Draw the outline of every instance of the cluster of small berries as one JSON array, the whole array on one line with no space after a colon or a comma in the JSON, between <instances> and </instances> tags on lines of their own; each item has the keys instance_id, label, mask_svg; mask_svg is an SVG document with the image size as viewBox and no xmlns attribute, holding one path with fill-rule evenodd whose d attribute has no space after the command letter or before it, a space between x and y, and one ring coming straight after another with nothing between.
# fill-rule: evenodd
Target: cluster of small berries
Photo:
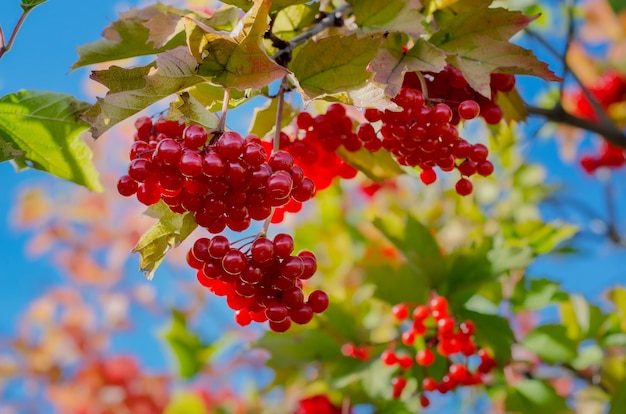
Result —
<instances>
[{"instance_id":1,"label":"cluster of small berries","mask_svg":"<svg viewBox=\"0 0 626 414\"><path fill-rule=\"evenodd\" d=\"M609 106L626 101L626 76L622 75L614 70L609 70L602 75L595 83L587 88L589 92L602 108L610 112ZM624 149L603 141L598 153L583 155L580 160L580 164L585 171L589 174L593 173L598 169L603 167L608 168L619 168L626 165L626 153ZM592 105L583 91L580 89L569 94L568 98L572 101L574 106L573 113L578 116L594 121L598 121L598 115L594 110Z\"/></svg>"},{"instance_id":2,"label":"cluster of small berries","mask_svg":"<svg viewBox=\"0 0 626 414\"><path fill-rule=\"evenodd\" d=\"M434 73L427 72L423 74L429 97L433 102L438 101L447 103L452 110L451 124L456 125L463 119L463 102L473 101L479 109L479 115L484 119L486 123L494 125L499 123L503 117L502 109L495 103L498 92L511 92L517 83L514 75L499 73L491 73L490 80L491 97L485 97L471 87L460 70L448 64L442 72ZM409 72L404 77L403 86L422 91L422 85L417 73Z\"/></svg>"},{"instance_id":3,"label":"cluster of small berries","mask_svg":"<svg viewBox=\"0 0 626 414\"><path fill-rule=\"evenodd\" d=\"M289 234L279 233L272 239L265 237L255 237L252 242L236 247L226 237L219 235L210 238L199 238L187 254L187 263L197 271L197 280L217 296L226 296L227 305L235 311L235 321L244 327L252 322L264 322L269 320L270 329L276 332L283 332L290 328L292 322L303 324L310 322L314 314L323 312L328 307L329 301L327 294L320 290L312 291L305 302L302 287L303 281L312 277L317 268L316 258L311 252L303 251L293 256L294 240Z\"/></svg>"},{"instance_id":4,"label":"cluster of small berries","mask_svg":"<svg viewBox=\"0 0 626 414\"><path fill-rule=\"evenodd\" d=\"M135 195L142 204L151 205L161 200L175 213L191 212L197 224L215 235L228 228L239 233L249 228L251 220L265 220L272 215L274 209L289 205L293 201L300 203L309 200L315 194L315 185L294 162L294 157L285 151L269 152L258 137L251 135L244 137L235 132L210 132L197 125L186 125L173 121L143 117L137 119L135 139L131 147L128 173L118 180L118 192L125 197ZM197 239L187 255L187 263L197 271L198 281L216 295L225 296L228 306L235 311L235 321L242 326L255 322L269 321L270 328L277 332L285 332L293 323L307 324L315 313L322 313L328 306L328 294L319 290L311 292L305 302L302 287L303 281L312 277L318 267L314 253L304 251L292 256L294 241L291 235L280 233L271 241L264 233L241 240L253 238L251 242L238 247L222 235Z\"/></svg>"},{"instance_id":5,"label":"cluster of small berries","mask_svg":"<svg viewBox=\"0 0 626 414\"><path fill-rule=\"evenodd\" d=\"M396 343L390 348L382 352L380 358L385 365L398 367L402 372L392 378L392 398L400 398L408 382L407 373L416 364L422 367L425 375L418 386L420 393L420 403L424 408L431 402L425 393L435 391L446 393L460 386L478 385L484 383L485 378L496 366L496 362L488 352L475 344L473 336L475 329L474 322L467 320L459 324L449 311L447 300L441 296L432 296L427 305L419 305L412 308L403 303L394 306L392 310L394 317L401 325L400 345ZM366 361L369 357L369 348L348 343L342 347L342 354ZM427 375L428 367L434 364L440 358L440 365L448 366L446 372L439 380Z\"/></svg>"},{"instance_id":6,"label":"cluster of small berries","mask_svg":"<svg viewBox=\"0 0 626 414\"><path fill-rule=\"evenodd\" d=\"M301 134L291 137L285 133L281 133L280 149L288 152L294 157L295 161L314 182L318 190L322 190L330 186L333 180L337 177L348 179L355 177L357 173L356 169L337 156L336 151L342 144L348 151L356 151L362 146L353 131L353 122L346 114L345 108L339 104L331 104L325 114L321 114L314 117L308 112L300 112L296 119L296 124Z\"/></svg>"},{"instance_id":7,"label":"cluster of small berries","mask_svg":"<svg viewBox=\"0 0 626 414\"><path fill-rule=\"evenodd\" d=\"M258 136L250 135L244 138L236 132L210 133L201 126L180 124L174 121L157 120L154 124L149 117L141 117L136 122L135 142L131 145L128 174L121 177L118 183L118 192L125 196L135 195L142 204L151 205L163 200L175 213L192 212L197 224L216 234L221 232L227 227L234 231L243 231L249 227L252 220L266 220L272 213L272 208L286 205L292 200L302 203L310 199L315 194L315 185L294 162L293 156L283 150L269 155Z\"/></svg>"},{"instance_id":8,"label":"cluster of small berries","mask_svg":"<svg viewBox=\"0 0 626 414\"><path fill-rule=\"evenodd\" d=\"M488 160L488 150L485 145L478 143L472 145L460 136L456 127L452 124L453 114L451 107L444 103L438 103L433 106L426 102L423 95L418 89L403 88L391 101L401 107L401 111L381 110L370 108L365 111L365 116L369 123L362 123L357 129L357 135L364 148L372 152L377 151L382 147L389 151L401 165L421 167L420 179L425 184L431 184L436 181L437 175L434 168L438 167L442 171L451 171L456 169L462 174L455 187L457 193L464 196L472 193L473 185L467 177L477 174L488 177L494 170L493 164ZM480 110L475 101L467 101L460 104L457 110L466 119L475 118ZM374 125L381 123L378 134Z\"/></svg>"}]
</instances>

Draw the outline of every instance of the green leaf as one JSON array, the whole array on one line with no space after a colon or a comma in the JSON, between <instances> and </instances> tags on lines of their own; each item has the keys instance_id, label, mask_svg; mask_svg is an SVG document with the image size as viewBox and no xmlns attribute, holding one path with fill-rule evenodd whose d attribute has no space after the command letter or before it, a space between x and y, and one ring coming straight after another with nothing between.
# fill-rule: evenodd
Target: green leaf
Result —
<instances>
[{"instance_id":1,"label":"green leaf","mask_svg":"<svg viewBox=\"0 0 626 414\"><path fill-rule=\"evenodd\" d=\"M598 307L589 303L582 295L576 294L571 294L568 301L564 301L560 303L560 310L563 325L566 327L568 336L573 339L579 341L589 338L595 338L598 331L607 318Z\"/></svg>"},{"instance_id":2,"label":"green leaf","mask_svg":"<svg viewBox=\"0 0 626 414\"><path fill-rule=\"evenodd\" d=\"M618 385L616 391L612 395L610 403L610 408L607 414L619 414L623 413L624 409L626 406L626 380L622 380Z\"/></svg>"},{"instance_id":3,"label":"green leaf","mask_svg":"<svg viewBox=\"0 0 626 414\"><path fill-rule=\"evenodd\" d=\"M323 38L316 42L310 41L295 49L289 68L295 75L299 83L299 87L306 100L317 96L350 90L365 84L366 80L370 78L371 73L367 71L367 66L377 53L381 39L381 35L371 35L360 38L356 35L347 36L336 35Z\"/></svg>"},{"instance_id":4,"label":"green leaf","mask_svg":"<svg viewBox=\"0 0 626 414\"><path fill-rule=\"evenodd\" d=\"M511 357L511 349L515 339L514 334L507 319L497 315L481 313L461 308L455 310L459 320L472 320L476 326L475 338L478 344L489 347L493 352L495 358L500 366L504 366Z\"/></svg>"},{"instance_id":5,"label":"green leaf","mask_svg":"<svg viewBox=\"0 0 626 414\"><path fill-rule=\"evenodd\" d=\"M217 127L219 123L219 119L215 114L211 113L188 92L181 92L177 99L170 104L170 108L167 115L167 119L171 119L188 124L198 124L209 130Z\"/></svg>"},{"instance_id":6,"label":"green leaf","mask_svg":"<svg viewBox=\"0 0 626 414\"><path fill-rule=\"evenodd\" d=\"M14 144L10 141L6 141L0 138L0 162L2 162L18 158L22 158L26 155L25 151L21 150Z\"/></svg>"},{"instance_id":7,"label":"green leaf","mask_svg":"<svg viewBox=\"0 0 626 414\"><path fill-rule=\"evenodd\" d=\"M121 121L135 114L162 99L205 80L195 74L196 61L183 46L159 54L155 63L140 68L128 69L113 67L107 70L92 72L91 78L113 88L104 98L98 98L98 102L82 115L83 119L90 123L92 133L95 139Z\"/></svg>"},{"instance_id":8,"label":"green leaf","mask_svg":"<svg viewBox=\"0 0 626 414\"><path fill-rule=\"evenodd\" d=\"M269 351L272 356L268 361L268 365L274 368L291 368L314 361L325 361L337 359L343 357L340 350L340 343L331 335L321 330L302 329L298 332L294 332L287 335L279 333L267 332L253 346L263 348Z\"/></svg>"},{"instance_id":9,"label":"green leaf","mask_svg":"<svg viewBox=\"0 0 626 414\"><path fill-rule=\"evenodd\" d=\"M427 227L422 224L413 216L400 217L390 213L382 217L378 217L373 220L373 224L397 247L407 260L409 267L418 272L422 271L429 280L429 284L432 285L432 281L440 278L443 271L444 262L437 242Z\"/></svg>"},{"instance_id":10,"label":"green leaf","mask_svg":"<svg viewBox=\"0 0 626 414\"><path fill-rule=\"evenodd\" d=\"M178 372L181 378L191 378L201 371L206 362L206 354L208 349L210 349L210 345L205 345L197 335L189 330L187 323L187 316L182 312L173 308L171 312L172 320L170 327L163 332L163 336L177 360L178 364Z\"/></svg>"},{"instance_id":11,"label":"green leaf","mask_svg":"<svg viewBox=\"0 0 626 414\"><path fill-rule=\"evenodd\" d=\"M199 26L193 21L187 19L185 23L188 44L193 55L199 64L198 73L203 76L212 77L211 81L227 88L233 88L242 91L249 88L259 89L286 75L288 71L272 60L260 46L262 38L268 27L267 19L270 7L268 0L263 0L255 3L254 7L247 13L242 22L243 28L235 38L215 33L207 27Z\"/></svg>"},{"instance_id":12,"label":"green leaf","mask_svg":"<svg viewBox=\"0 0 626 414\"><path fill-rule=\"evenodd\" d=\"M162 202L150 207L146 213L151 216L159 219L159 221L143 234L132 251L140 254L140 270L144 272L144 276L150 280L154 277L154 273L165 257L169 250L179 245L197 226L193 214L189 213L181 214L174 213Z\"/></svg>"},{"instance_id":13,"label":"green leaf","mask_svg":"<svg viewBox=\"0 0 626 414\"><path fill-rule=\"evenodd\" d=\"M626 9L626 2L623 0L608 0L608 2L611 7L615 13L615 14L619 14L620 13L624 10Z\"/></svg>"},{"instance_id":14,"label":"green leaf","mask_svg":"<svg viewBox=\"0 0 626 414\"><path fill-rule=\"evenodd\" d=\"M454 252L444 257L446 269L436 281L433 287L439 294L447 296L451 302L462 304L468 300L485 285L493 281L497 275L492 271L491 264L487 257L486 247L476 247L471 250Z\"/></svg>"},{"instance_id":15,"label":"green leaf","mask_svg":"<svg viewBox=\"0 0 626 414\"><path fill-rule=\"evenodd\" d=\"M235 6L245 11L248 11L254 5L254 1L252 0L223 0L222 3L223 3Z\"/></svg>"},{"instance_id":16,"label":"green leaf","mask_svg":"<svg viewBox=\"0 0 626 414\"><path fill-rule=\"evenodd\" d=\"M29 12L34 8L39 5L47 1L48 0L22 0L20 5L24 12Z\"/></svg>"},{"instance_id":17,"label":"green leaf","mask_svg":"<svg viewBox=\"0 0 626 414\"><path fill-rule=\"evenodd\" d=\"M351 0L347 2L352 5L352 12L356 19L356 23L363 31L392 32L405 32L415 37L421 36L424 32L423 24L424 16L420 14L414 1L408 0L389 0L385 1L365 0Z\"/></svg>"},{"instance_id":18,"label":"green leaf","mask_svg":"<svg viewBox=\"0 0 626 414\"><path fill-rule=\"evenodd\" d=\"M538 310L542 309L550 304L563 300L563 293L559 284L551 280L543 278L541 279L529 279L525 278L516 285L511 300L514 311L531 310Z\"/></svg>"},{"instance_id":19,"label":"green leaf","mask_svg":"<svg viewBox=\"0 0 626 414\"><path fill-rule=\"evenodd\" d=\"M275 131L276 118L278 107L278 99L271 99L264 107L255 107L249 133L254 134L262 138L263 137ZM281 129L289 124L297 114L297 112L288 102L284 102L282 114Z\"/></svg>"},{"instance_id":20,"label":"green leaf","mask_svg":"<svg viewBox=\"0 0 626 414\"><path fill-rule=\"evenodd\" d=\"M303 32L304 29L315 23L316 16L319 10L319 6L318 2L313 4L303 4L289 6L281 10L275 17L272 30L275 36L283 40L288 41L299 34ZM273 8L276 2L272 0L272 6ZM305 3L306 1L301 2Z\"/></svg>"},{"instance_id":21,"label":"green leaf","mask_svg":"<svg viewBox=\"0 0 626 414\"><path fill-rule=\"evenodd\" d=\"M174 395L165 408L163 414L209 414L207 407L202 397L199 393L187 392L179 392Z\"/></svg>"},{"instance_id":22,"label":"green leaf","mask_svg":"<svg viewBox=\"0 0 626 414\"><path fill-rule=\"evenodd\" d=\"M504 93L499 91L496 98L496 104L503 110L503 118L507 121L511 121L520 122L525 121L528 115L525 104L516 88L514 90Z\"/></svg>"},{"instance_id":23,"label":"green leaf","mask_svg":"<svg viewBox=\"0 0 626 414\"><path fill-rule=\"evenodd\" d=\"M371 179L378 182L397 177L399 175L404 174L404 172L388 151L382 149L373 153L363 149L354 152L345 150L342 145L337 151L337 155L349 164L362 172Z\"/></svg>"},{"instance_id":24,"label":"green leaf","mask_svg":"<svg viewBox=\"0 0 626 414\"><path fill-rule=\"evenodd\" d=\"M449 62L459 68L471 86L484 96L491 96L490 87L490 73L497 72L537 76L550 81L562 80L552 72L545 63L539 61L532 52L507 41L536 18L524 15L520 12L499 8L482 7L452 17L440 23L439 31L430 38L430 42L449 53Z\"/></svg>"},{"instance_id":25,"label":"green leaf","mask_svg":"<svg viewBox=\"0 0 626 414\"><path fill-rule=\"evenodd\" d=\"M579 350L578 354L571 364L573 368L580 371L585 370L591 368L600 366L604 357L603 350L599 345L595 344L590 345L586 346Z\"/></svg>"},{"instance_id":26,"label":"green leaf","mask_svg":"<svg viewBox=\"0 0 626 414\"><path fill-rule=\"evenodd\" d=\"M536 354L544 361L549 363L568 362L575 358L577 354L577 345L573 340L569 338L565 327L561 325L551 324L547 324L538 327L528 333L522 342L523 346Z\"/></svg>"},{"instance_id":27,"label":"green leaf","mask_svg":"<svg viewBox=\"0 0 626 414\"><path fill-rule=\"evenodd\" d=\"M403 36L397 33L388 36L384 47L380 49L379 53L371 63L371 70L375 73L373 80L378 83L388 85L385 92L390 96L396 96L402 86L405 73L418 71L425 72L440 72L446 65L446 53L430 43L420 38L412 48L405 52L403 50L404 45Z\"/></svg>"},{"instance_id":28,"label":"green leaf","mask_svg":"<svg viewBox=\"0 0 626 414\"><path fill-rule=\"evenodd\" d=\"M178 24L181 17L191 12L160 4L156 4L142 9L131 9L120 14L120 18L104 30L102 39L89 43L78 48L79 60L72 65L72 70L92 64L160 53L184 45L185 39L182 28Z\"/></svg>"},{"instance_id":29,"label":"green leaf","mask_svg":"<svg viewBox=\"0 0 626 414\"><path fill-rule=\"evenodd\" d=\"M533 379L527 379L516 383L507 387L507 394L505 404L506 412L531 413L561 413L570 412L564 398L558 395L552 386L544 381Z\"/></svg>"},{"instance_id":30,"label":"green leaf","mask_svg":"<svg viewBox=\"0 0 626 414\"><path fill-rule=\"evenodd\" d=\"M424 303L427 301L431 286L428 276L425 272L418 271L406 265L392 266L368 266L365 270L365 279L376 286L374 296L392 305L405 302L414 303Z\"/></svg>"},{"instance_id":31,"label":"green leaf","mask_svg":"<svg viewBox=\"0 0 626 414\"><path fill-rule=\"evenodd\" d=\"M89 126L77 118L89 105L68 95L49 92L31 91L20 91L0 98L0 141L11 143L13 148L17 148L25 153L21 161L34 168L48 172L56 176L84 186L94 191L102 191L97 171L91 160L92 152L79 135Z\"/></svg>"},{"instance_id":32,"label":"green leaf","mask_svg":"<svg viewBox=\"0 0 626 414\"><path fill-rule=\"evenodd\" d=\"M200 83L188 89L187 92L210 112L217 112L221 110L225 91L223 87L218 85L213 85L209 83ZM246 90L244 93L236 90L230 90L229 109L234 108L248 101L252 97L256 96L261 91Z\"/></svg>"}]
</instances>

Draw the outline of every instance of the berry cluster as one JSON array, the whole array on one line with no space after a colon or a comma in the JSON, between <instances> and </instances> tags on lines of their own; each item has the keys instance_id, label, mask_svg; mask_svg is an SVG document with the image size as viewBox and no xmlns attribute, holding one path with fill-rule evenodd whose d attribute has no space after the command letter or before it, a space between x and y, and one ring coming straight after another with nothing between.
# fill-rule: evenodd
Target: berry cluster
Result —
<instances>
[{"instance_id":1,"label":"berry cluster","mask_svg":"<svg viewBox=\"0 0 626 414\"><path fill-rule=\"evenodd\" d=\"M272 213L273 207L283 206L294 200L301 203L310 199L315 194L315 183L304 175L303 169L295 164L292 155L282 150L269 156L259 138L251 134L245 138L236 132L210 133L200 126L179 124L174 121L158 120L155 124L149 117L141 117L136 122L135 141L131 147L128 174L121 177L118 183L118 192L125 196L135 195L142 204L151 205L163 200L175 213L193 212L197 224L216 234L221 232L227 227L234 231L243 231L249 227L252 220L266 220Z\"/></svg>"},{"instance_id":2,"label":"berry cluster","mask_svg":"<svg viewBox=\"0 0 626 414\"><path fill-rule=\"evenodd\" d=\"M151 205L161 200L175 213L191 212L197 224L215 235L228 228L239 233L249 228L251 220L267 220L277 208L288 208L294 203L300 205L315 194L315 184L294 161L294 157L285 151L270 152L257 136L250 135L244 138L236 132L209 132L197 125L186 125L160 119L154 122L147 116L136 120L135 140L131 147L128 174L121 177L118 183L119 194L126 196L135 195L142 204ZM255 322L269 321L270 328L277 332L285 332L293 323L305 324L328 307L328 296L322 290L313 291L305 302L302 287L303 281L312 277L317 268L315 254L303 251L293 256L294 240L290 235L280 233L272 240L265 236L266 228L258 235L241 239L253 241L237 247L222 235L197 239L187 255L187 263L196 270L199 282L217 295L226 297L228 306L235 311L235 321L242 326Z\"/></svg>"},{"instance_id":3,"label":"berry cluster","mask_svg":"<svg viewBox=\"0 0 626 414\"><path fill-rule=\"evenodd\" d=\"M509 92L514 89L516 82L514 75L499 73L491 73L490 78L491 97L486 97L477 92L470 86L460 70L448 64L442 72L434 73L425 72L423 76L430 100L445 102L452 110L451 124L456 125L463 119L463 112L471 105L471 112L478 111L480 116L489 124L497 124L502 120L503 114L501 109L495 102L498 92ZM422 91L422 86L418 74L414 72L409 72L404 76L403 86ZM469 106L466 102L473 102Z\"/></svg>"},{"instance_id":4,"label":"berry cluster","mask_svg":"<svg viewBox=\"0 0 626 414\"><path fill-rule=\"evenodd\" d=\"M294 240L289 234L280 233L272 240L266 237L255 237L252 242L236 247L226 237L219 235L210 238L199 238L187 254L187 263L197 271L198 281L216 295L225 296L228 306L235 311L235 321L244 327L252 322L264 322L269 320L269 327L276 332L283 332L290 328L292 322L303 324L310 322L314 314L324 312L330 303L327 294L320 290L312 291L305 302L301 282L312 277L317 268L315 256L310 252L304 250L293 256Z\"/></svg>"},{"instance_id":5,"label":"berry cluster","mask_svg":"<svg viewBox=\"0 0 626 414\"><path fill-rule=\"evenodd\" d=\"M397 321L401 323L401 349L387 349L381 355L381 359L384 364L391 366L397 365L404 373L416 364L421 366L425 375L419 386L421 392L420 399L421 405L425 407L429 405L429 398L423 393L435 391L446 393L460 386L483 384L485 376L496 366L495 361L485 349L478 348L473 339L475 327L472 321L464 321L459 324L449 312L447 299L440 296L433 296L427 305L418 305L411 310L407 304L399 304L393 307L392 311ZM439 380L427 375L429 366L433 365L438 358L442 358L447 366L447 372ZM393 398L399 398L407 384L407 377L402 373L392 378Z\"/></svg>"},{"instance_id":6,"label":"berry cluster","mask_svg":"<svg viewBox=\"0 0 626 414\"><path fill-rule=\"evenodd\" d=\"M370 108L365 111L365 116L369 123L362 123L357 130L357 136L362 143L364 148L372 152L384 148L389 151L401 165L421 167L420 179L425 184L430 184L436 181L437 175L433 168L437 167L443 171L451 171L456 169L462 174L455 187L457 193L464 196L472 193L473 185L467 177L477 174L488 177L494 170L493 164L487 159L488 150L485 145L478 143L472 145L459 136L458 130L453 123L453 110L445 103L438 103L433 106L426 102L423 95L418 89L402 88L398 95L391 100L403 109L399 112L388 110L381 111ZM475 101L467 101L458 106L457 110L466 120L477 117L479 109ZM373 124L377 122L381 123L378 134Z\"/></svg>"},{"instance_id":7,"label":"berry cluster","mask_svg":"<svg viewBox=\"0 0 626 414\"><path fill-rule=\"evenodd\" d=\"M589 92L603 109L608 110L611 105L626 101L626 77L613 70L609 70L600 77L596 83L588 87ZM626 165L626 153L623 148L612 145L606 141L603 141L599 153L583 155L580 160L581 167L589 174L594 173L597 169L602 167L611 168L618 168ZM581 89L570 94L569 98L574 105L573 114L598 122L598 116L595 112L589 100Z\"/></svg>"},{"instance_id":8,"label":"berry cluster","mask_svg":"<svg viewBox=\"0 0 626 414\"><path fill-rule=\"evenodd\" d=\"M313 117L309 112L300 112L297 117L296 124L299 130L303 131L302 136L297 136L292 139L286 134L281 134L280 149L287 151L294 157L296 162L315 183L317 189L322 190L328 187L337 176L346 179L356 177L357 170L337 156L336 151L342 144L349 151L356 151L362 147L353 130L353 121L347 116L345 108L339 104L331 104L328 108L326 113Z\"/></svg>"}]
</instances>

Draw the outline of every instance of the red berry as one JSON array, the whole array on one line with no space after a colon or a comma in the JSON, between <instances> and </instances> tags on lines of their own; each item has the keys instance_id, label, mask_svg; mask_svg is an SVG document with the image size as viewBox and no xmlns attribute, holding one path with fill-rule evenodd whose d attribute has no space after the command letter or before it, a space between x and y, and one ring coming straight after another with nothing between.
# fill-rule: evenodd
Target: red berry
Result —
<instances>
[{"instance_id":1,"label":"red berry","mask_svg":"<svg viewBox=\"0 0 626 414\"><path fill-rule=\"evenodd\" d=\"M312 309L316 313L322 313L328 308L329 304L329 299L327 294L323 291L319 290L315 290L309 295L308 299L308 303Z\"/></svg>"},{"instance_id":2,"label":"red berry","mask_svg":"<svg viewBox=\"0 0 626 414\"><path fill-rule=\"evenodd\" d=\"M455 186L455 190L459 195L464 196L471 194L473 190L473 187L472 182L465 178L460 178L457 182Z\"/></svg>"}]
</instances>

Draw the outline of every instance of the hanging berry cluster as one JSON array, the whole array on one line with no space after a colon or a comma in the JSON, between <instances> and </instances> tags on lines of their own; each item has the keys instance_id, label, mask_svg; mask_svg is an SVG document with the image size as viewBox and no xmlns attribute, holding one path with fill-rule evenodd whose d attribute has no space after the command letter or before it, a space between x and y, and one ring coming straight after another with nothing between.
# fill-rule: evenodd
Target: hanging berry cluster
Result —
<instances>
[{"instance_id":1,"label":"hanging berry cluster","mask_svg":"<svg viewBox=\"0 0 626 414\"><path fill-rule=\"evenodd\" d=\"M211 239L199 238L187 254L187 260L190 266L197 270L198 281L213 293L219 296L226 296L228 306L235 311L235 321L243 327L253 322L264 322L268 320L270 328L276 332L284 332L290 327L292 322L303 324L310 322L314 314L323 312L328 307L329 301L325 292L318 290L311 292L305 302L301 282L311 278L317 269L316 259L312 252L302 251L293 256L294 240L289 234L280 233L272 239L265 237L251 237L243 239L239 243L252 238L251 242L235 247L236 242L231 244L225 236L217 235Z\"/></svg>"},{"instance_id":2,"label":"hanging berry cluster","mask_svg":"<svg viewBox=\"0 0 626 414\"><path fill-rule=\"evenodd\" d=\"M186 125L173 121L141 117L135 122L136 132L130 151L130 162L127 173L118 180L118 192L124 196L135 196L144 205L153 205L161 200L175 213L192 213L197 224L215 235L227 229L237 232L248 230L252 220L268 220L276 208L292 202L303 203L315 194L315 184L294 161L293 156L284 151L269 152L260 139L252 134L244 137L235 132L208 131L197 125ZM304 300L303 281L312 277L317 268L315 254L305 251L292 255L294 248L293 238L287 234L279 234L272 240L265 235L265 231L241 240L253 240L238 247L222 235L197 239L187 255L187 263L196 270L199 282L214 294L226 297L228 306L235 311L235 321L242 326L255 322L269 321L270 328L277 332L285 332L293 323L305 324L328 307L328 297L324 291L314 291Z\"/></svg>"},{"instance_id":3,"label":"hanging berry cluster","mask_svg":"<svg viewBox=\"0 0 626 414\"><path fill-rule=\"evenodd\" d=\"M131 161L126 175L121 178L118 184L118 191L125 196L135 195L142 204L151 205L163 200L175 213L192 212L198 224L216 235L227 228L239 232L247 229L253 220L266 220L272 213L272 208L285 205L292 200L304 202L310 199L315 192L315 185L294 162L293 156L283 150L269 155L259 138L253 135L243 137L236 132L215 132L211 134L200 126L179 124L174 121L159 120L154 125L149 117L141 117L135 123L137 130L130 152Z\"/></svg>"},{"instance_id":4,"label":"hanging berry cluster","mask_svg":"<svg viewBox=\"0 0 626 414\"><path fill-rule=\"evenodd\" d=\"M401 397L415 366L421 366L421 379L418 383L418 391L421 405L425 407L431 403L427 393L436 391L443 394L452 391L458 387L484 384L485 378L496 366L496 362L488 352L475 344L473 336L475 329L473 322L469 320L459 323L449 312L447 298L440 296L433 296L427 305L410 306L404 303L396 305L392 308L393 315L400 324L400 341L395 341L379 356L385 365L398 367L399 373L392 378L392 397L397 399ZM364 360L368 348L347 344L342 349L344 355ZM428 369L435 364L438 366L437 372L442 372L439 368L443 365L445 373L436 379Z\"/></svg>"}]
</instances>

